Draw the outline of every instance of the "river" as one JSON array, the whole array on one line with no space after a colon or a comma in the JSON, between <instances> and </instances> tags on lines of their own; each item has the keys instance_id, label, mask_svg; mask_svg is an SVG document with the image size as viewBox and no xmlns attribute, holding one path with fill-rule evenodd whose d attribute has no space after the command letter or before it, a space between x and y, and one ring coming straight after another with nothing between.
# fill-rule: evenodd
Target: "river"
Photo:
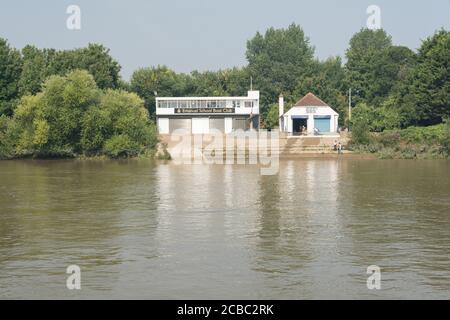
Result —
<instances>
[{"instance_id":1,"label":"river","mask_svg":"<svg viewBox=\"0 0 450 320\"><path fill-rule=\"evenodd\" d=\"M281 161L278 175L262 176L257 165L180 165L142 160L104 161L96 160L0 161L0 299L54 298L67 299L113 298L162 299L398 299L410 298L450 299L450 161L378 160L356 159L300 159ZM68 290L66 269L70 264L81 267L81 290ZM367 268L373 264L381 268L381 290L368 290L367 285Z\"/></svg>"}]
</instances>

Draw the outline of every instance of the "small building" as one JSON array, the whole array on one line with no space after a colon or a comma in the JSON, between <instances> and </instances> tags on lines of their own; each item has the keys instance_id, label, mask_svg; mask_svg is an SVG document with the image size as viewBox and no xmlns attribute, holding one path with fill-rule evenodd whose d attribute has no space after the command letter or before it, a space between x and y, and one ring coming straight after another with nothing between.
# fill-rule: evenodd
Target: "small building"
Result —
<instances>
[{"instance_id":1,"label":"small building","mask_svg":"<svg viewBox=\"0 0 450 320\"><path fill-rule=\"evenodd\" d=\"M158 130L160 134L170 134L179 129L183 129L193 134L209 134L213 128L227 134L239 129L246 130L259 129L259 91L248 91L247 97L156 97L156 113Z\"/></svg>"},{"instance_id":2,"label":"small building","mask_svg":"<svg viewBox=\"0 0 450 320\"><path fill-rule=\"evenodd\" d=\"M330 106L312 93L308 93L286 112L284 112L284 100L283 96L280 96L279 103L279 125L280 131L294 136L309 135L323 135L338 134L338 120L339 116L337 112L333 110Z\"/></svg>"}]
</instances>

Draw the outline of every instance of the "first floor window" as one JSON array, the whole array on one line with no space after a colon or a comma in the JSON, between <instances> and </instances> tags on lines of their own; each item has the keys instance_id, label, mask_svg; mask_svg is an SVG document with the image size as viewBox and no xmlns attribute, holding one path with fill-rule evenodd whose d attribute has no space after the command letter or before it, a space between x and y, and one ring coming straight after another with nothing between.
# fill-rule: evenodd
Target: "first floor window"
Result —
<instances>
[{"instance_id":1,"label":"first floor window","mask_svg":"<svg viewBox=\"0 0 450 320\"><path fill-rule=\"evenodd\" d=\"M169 101L169 105L168 103L169 108L177 108L177 101Z\"/></svg>"}]
</instances>

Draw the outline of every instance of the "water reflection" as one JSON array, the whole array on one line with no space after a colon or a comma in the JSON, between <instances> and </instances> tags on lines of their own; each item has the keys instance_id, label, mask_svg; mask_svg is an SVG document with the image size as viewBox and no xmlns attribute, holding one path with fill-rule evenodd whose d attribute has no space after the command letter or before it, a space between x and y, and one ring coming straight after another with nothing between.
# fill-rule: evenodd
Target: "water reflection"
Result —
<instances>
[{"instance_id":1,"label":"water reflection","mask_svg":"<svg viewBox=\"0 0 450 320\"><path fill-rule=\"evenodd\" d=\"M247 298L447 298L450 287L450 233L450 161L386 161L329 159L281 161L279 175L262 177L258 167L241 165L178 165L141 160L119 161L0 161L0 298L7 298ZM82 266L82 292L65 290L65 269L70 263ZM373 263L382 267L382 291L373 292L366 289L366 267Z\"/></svg>"},{"instance_id":2,"label":"water reflection","mask_svg":"<svg viewBox=\"0 0 450 320\"><path fill-rule=\"evenodd\" d=\"M450 218L448 214L450 207L450 185L448 162L432 161L417 162L413 161L370 161L370 166L360 163L346 163L346 188L353 191L347 203L339 202L349 222L347 229L351 234L353 263L360 266L374 264L383 267L384 288L394 298L401 298L404 293L399 288L406 290L410 298L419 298L438 293L445 294L450 288L450 233ZM372 293L381 298L382 293Z\"/></svg>"}]
</instances>

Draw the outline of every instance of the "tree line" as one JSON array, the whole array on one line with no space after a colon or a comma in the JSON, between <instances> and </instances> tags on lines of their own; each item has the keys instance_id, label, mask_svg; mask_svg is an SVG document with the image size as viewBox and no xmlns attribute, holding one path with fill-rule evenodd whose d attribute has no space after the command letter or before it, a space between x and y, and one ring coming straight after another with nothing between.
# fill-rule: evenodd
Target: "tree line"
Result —
<instances>
[{"instance_id":1,"label":"tree line","mask_svg":"<svg viewBox=\"0 0 450 320\"><path fill-rule=\"evenodd\" d=\"M358 121L372 131L439 124L450 116L449 62L450 58L450 32L442 29L425 39L416 52L407 47L394 45L390 36L383 30L362 29L351 38L344 60L340 57L331 57L325 60L315 59L315 50L300 25L292 24L286 28L270 28L263 33L257 32L247 43L246 57L248 63L243 67L204 72L178 73L163 65L136 70L128 83L120 77L120 65L103 45L90 43L87 47L71 50L40 49L29 45L20 50L11 47L5 39L0 39L0 135L0 154L8 139L12 154L36 154L66 150L75 153L110 153L112 144L127 146L121 151L135 153L152 144L154 132L155 96L200 96L245 95L252 78L253 88L261 91L262 127L273 128L278 124L278 107L276 102L279 95L283 94L289 107L310 90L340 112L340 126L348 126L348 89L353 91L353 122ZM116 127L123 122L114 120L114 108L120 108L117 101L137 114L145 110L148 119L143 126L149 129L147 138L139 138ZM99 138L96 143L86 141L91 134ZM104 122L95 130L95 121Z\"/></svg>"}]
</instances>

